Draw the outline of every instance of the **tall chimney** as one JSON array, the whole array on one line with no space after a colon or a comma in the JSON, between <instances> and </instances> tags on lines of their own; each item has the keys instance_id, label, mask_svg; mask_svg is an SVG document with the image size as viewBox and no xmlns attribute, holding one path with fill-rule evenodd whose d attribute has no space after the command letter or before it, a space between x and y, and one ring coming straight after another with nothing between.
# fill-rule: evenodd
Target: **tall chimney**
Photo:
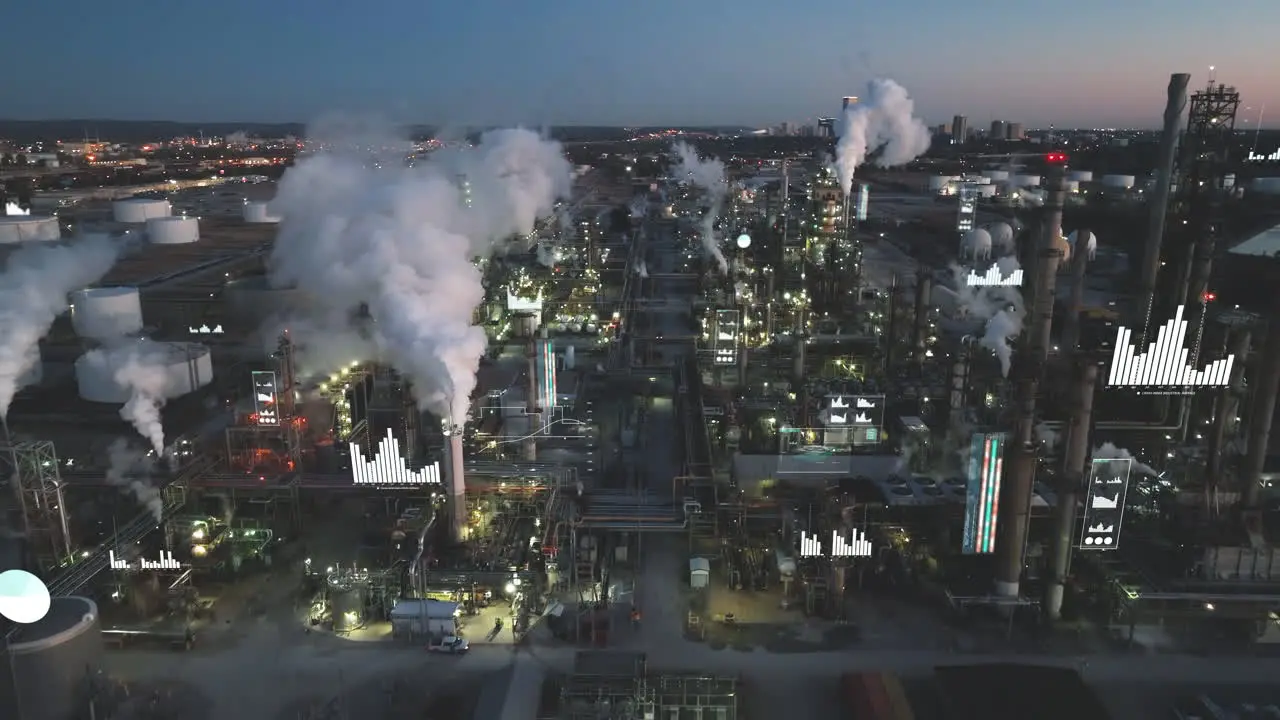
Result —
<instances>
[{"instance_id":1,"label":"tall chimney","mask_svg":"<svg viewBox=\"0 0 1280 720\"><path fill-rule=\"evenodd\" d=\"M922 271L917 280L916 289L912 340L915 356L918 361L923 361L929 335L928 323L932 301L932 278Z\"/></svg>"},{"instance_id":2,"label":"tall chimney","mask_svg":"<svg viewBox=\"0 0 1280 720\"><path fill-rule=\"evenodd\" d=\"M1063 473L1056 489L1056 503L1053 514L1054 524L1051 571L1045 597L1045 612L1049 620L1054 621L1060 619L1066 581L1075 533L1078 496L1084 487L1088 477L1087 458L1088 454L1092 407L1098 373L1098 366L1087 358L1078 366L1079 377L1076 392L1076 408L1072 414L1064 459Z\"/></svg>"},{"instance_id":3,"label":"tall chimney","mask_svg":"<svg viewBox=\"0 0 1280 720\"><path fill-rule=\"evenodd\" d=\"M1082 228L1076 231L1076 241L1069 261L1072 274L1069 300L1062 337L1062 351L1065 356L1074 353L1079 342L1080 324L1080 316L1083 308L1084 286L1087 264L1091 260L1087 240L1089 231Z\"/></svg>"},{"instance_id":4,"label":"tall chimney","mask_svg":"<svg viewBox=\"0 0 1280 720\"><path fill-rule=\"evenodd\" d=\"M1243 469L1244 499L1246 508L1257 508L1260 499L1261 479L1267 453L1267 448L1280 382L1280 308L1273 308L1269 319L1262 357L1257 366L1258 383L1256 391L1252 393L1252 401L1249 416L1247 455ZM1242 362L1242 358L1237 358L1237 362Z\"/></svg>"},{"instance_id":5,"label":"tall chimney","mask_svg":"<svg viewBox=\"0 0 1280 720\"><path fill-rule=\"evenodd\" d=\"M1056 287L1056 275L1062 255L1061 223L1066 192L1064 165L1057 164L1050 167L1045 208L1033 276L1036 280L1026 323L1026 342L1020 344L1014 368L1016 383L1014 407L1014 427L1006 452L1010 455L1004 480L1001 485L997 520L995 594L1004 597L1019 597L1024 554L1037 461L1037 448L1034 441L1036 399L1048 352Z\"/></svg>"},{"instance_id":6,"label":"tall chimney","mask_svg":"<svg viewBox=\"0 0 1280 720\"><path fill-rule=\"evenodd\" d=\"M447 477L449 500L452 511L451 533L455 544L465 540L465 530L468 518L466 500L465 465L465 456L463 446L463 426L454 426L446 430L445 468Z\"/></svg>"},{"instance_id":7,"label":"tall chimney","mask_svg":"<svg viewBox=\"0 0 1280 720\"><path fill-rule=\"evenodd\" d=\"M1187 101L1187 89L1191 75L1179 73L1171 75L1167 90L1167 100L1164 116L1163 130L1159 147L1156 186L1149 200L1149 214L1140 279L1141 299L1139 324L1142 334L1137 343L1139 347L1145 346L1156 294L1162 243L1168 209L1183 110Z\"/></svg>"},{"instance_id":8,"label":"tall chimney","mask_svg":"<svg viewBox=\"0 0 1280 720\"><path fill-rule=\"evenodd\" d=\"M1207 484L1213 486L1221 485L1220 478L1229 430L1234 434L1235 420L1238 414L1240 398L1244 392L1244 377L1251 340L1251 332L1248 326L1241 325L1230 328L1229 332L1227 354L1235 357L1228 387L1219 392L1214 402L1213 423L1210 434L1205 468Z\"/></svg>"},{"instance_id":9,"label":"tall chimney","mask_svg":"<svg viewBox=\"0 0 1280 720\"><path fill-rule=\"evenodd\" d=\"M740 389L745 390L747 384L749 361L749 348L744 344L740 344L738 352L738 375L737 384Z\"/></svg>"}]
</instances>

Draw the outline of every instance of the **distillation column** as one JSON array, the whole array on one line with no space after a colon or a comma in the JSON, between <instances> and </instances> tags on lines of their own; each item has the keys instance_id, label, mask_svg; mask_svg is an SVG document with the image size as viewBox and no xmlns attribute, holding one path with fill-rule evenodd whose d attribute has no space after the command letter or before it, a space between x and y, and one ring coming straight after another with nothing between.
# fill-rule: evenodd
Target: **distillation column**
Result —
<instances>
[{"instance_id":1,"label":"distillation column","mask_svg":"<svg viewBox=\"0 0 1280 720\"><path fill-rule=\"evenodd\" d=\"M526 410L527 426L525 430L525 436L521 440L521 444L523 459L527 462L535 462L537 458L537 436L540 432L542 425L541 409L538 405L539 386L538 357L539 334L529 340L527 357L528 363L527 371L528 381L526 391Z\"/></svg>"},{"instance_id":2,"label":"distillation column","mask_svg":"<svg viewBox=\"0 0 1280 720\"><path fill-rule=\"evenodd\" d=\"M445 428L445 471L448 484L449 502L452 513L451 535L454 542L459 543L465 540L468 516L466 500L465 457L463 446L463 426L458 425Z\"/></svg>"},{"instance_id":3,"label":"distillation column","mask_svg":"<svg viewBox=\"0 0 1280 720\"><path fill-rule=\"evenodd\" d=\"M1221 486L1220 478L1229 438L1238 432L1237 418L1240 400L1245 391L1244 378L1251 341L1251 330L1247 325L1231 326L1228 335L1228 354L1235 356L1228 387L1219 392L1214 402L1213 420L1205 465L1206 484L1210 486Z\"/></svg>"},{"instance_id":4,"label":"distillation column","mask_svg":"<svg viewBox=\"0 0 1280 720\"><path fill-rule=\"evenodd\" d=\"M1258 384L1252 398L1249 420L1247 454L1243 470L1244 491L1243 498L1245 507L1251 509L1259 506L1261 483L1278 390L1280 392L1280 308L1274 308L1270 314L1262 356L1257 366ZM1237 362L1243 362L1243 358L1237 358Z\"/></svg>"},{"instance_id":5,"label":"distillation column","mask_svg":"<svg viewBox=\"0 0 1280 720\"><path fill-rule=\"evenodd\" d=\"M1083 307L1084 287L1087 265L1091 258L1089 244L1090 232L1084 229L1080 229L1075 232L1076 239L1069 262L1071 273L1071 282L1068 306L1064 320L1061 350L1064 356L1069 356L1075 352L1079 343L1080 325L1080 317Z\"/></svg>"},{"instance_id":6,"label":"distillation column","mask_svg":"<svg viewBox=\"0 0 1280 720\"><path fill-rule=\"evenodd\" d=\"M924 362L929 334L929 319L932 302L932 278L923 272L918 276L916 284L914 318L912 334L912 345L916 362Z\"/></svg>"},{"instance_id":7,"label":"distillation column","mask_svg":"<svg viewBox=\"0 0 1280 720\"><path fill-rule=\"evenodd\" d=\"M1088 467L1087 463L1093 399L1097 381L1098 367L1093 361L1083 360L1078 368L1079 376L1076 392L1076 407L1072 415L1064 459L1063 473L1056 491L1057 498L1053 513L1054 528L1050 575L1045 597L1045 613L1050 621L1060 620L1066 580L1069 569L1075 531L1078 498L1088 479Z\"/></svg>"},{"instance_id":8,"label":"distillation column","mask_svg":"<svg viewBox=\"0 0 1280 720\"><path fill-rule=\"evenodd\" d=\"M1066 245L1060 233L1066 191L1064 164L1055 164L1050 167L1046 201L1035 265L1032 275L1035 279L1033 299L1028 304L1026 341L1019 346L1013 370L1016 382L1013 431L1007 446L1010 457L1000 489L996 544L995 595L1002 597L1019 597L1037 458L1034 430L1039 383L1044 372L1050 340L1057 271Z\"/></svg>"}]
</instances>

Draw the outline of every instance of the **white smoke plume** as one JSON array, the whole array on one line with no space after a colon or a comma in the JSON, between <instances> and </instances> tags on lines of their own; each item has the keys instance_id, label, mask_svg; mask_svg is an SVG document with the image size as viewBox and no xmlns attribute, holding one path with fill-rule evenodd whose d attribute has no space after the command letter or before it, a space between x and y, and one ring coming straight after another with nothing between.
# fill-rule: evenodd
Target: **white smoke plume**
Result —
<instances>
[{"instance_id":1,"label":"white smoke plume","mask_svg":"<svg viewBox=\"0 0 1280 720\"><path fill-rule=\"evenodd\" d=\"M10 256L0 280L0 417L6 416L22 377L31 367L39 341L47 332L57 317L68 309L68 293L97 281L111 268L120 253L120 245L107 236L91 236L66 245L34 245L21 248Z\"/></svg>"},{"instance_id":2,"label":"white smoke plume","mask_svg":"<svg viewBox=\"0 0 1280 720\"><path fill-rule=\"evenodd\" d=\"M1046 423L1038 423L1034 428L1035 438L1044 445L1050 451L1056 450L1061 439L1060 434L1057 432Z\"/></svg>"},{"instance_id":3,"label":"white smoke plume","mask_svg":"<svg viewBox=\"0 0 1280 720\"><path fill-rule=\"evenodd\" d=\"M108 457L109 465L105 477L107 484L130 492L142 506L151 512L157 522L163 522L164 504L160 490L152 484L151 479L156 466L157 457L137 448L131 447L126 439L118 438L108 447Z\"/></svg>"},{"instance_id":4,"label":"white smoke plume","mask_svg":"<svg viewBox=\"0 0 1280 720\"><path fill-rule=\"evenodd\" d=\"M632 200L628 207L631 219L635 220L643 218L647 211L647 200L643 197L637 197Z\"/></svg>"},{"instance_id":5,"label":"white smoke plume","mask_svg":"<svg viewBox=\"0 0 1280 720\"><path fill-rule=\"evenodd\" d=\"M1011 286L972 286L967 283L968 269L953 263L950 267L956 302L961 315L978 320L988 320L1000 312L1012 309L1020 314L1024 308L1024 301L1019 288ZM1001 258L996 264L1003 274L1017 268L1016 260L1012 261L1015 265L1009 266L1005 258Z\"/></svg>"},{"instance_id":6,"label":"white smoke plume","mask_svg":"<svg viewBox=\"0 0 1280 720\"><path fill-rule=\"evenodd\" d=\"M678 159L675 175L678 179L684 180L706 193L710 203L710 208L699 221L699 232L700 240L705 252L715 260L721 273L728 273L728 263L714 236L714 225L722 209L728 190L724 164L714 158L703 161L699 158L695 149L685 142L677 142L673 147Z\"/></svg>"},{"instance_id":7,"label":"white smoke plume","mask_svg":"<svg viewBox=\"0 0 1280 720\"><path fill-rule=\"evenodd\" d=\"M1161 475L1155 469L1137 460L1129 450L1118 447L1112 443L1107 442L1093 449L1092 457L1094 460L1111 459L1127 459L1132 460L1132 471L1155 477Z\"/></svg>"},{"instance_id":8,"label":"white smoke plume","mask_svg":"<svg viewBox=\"0 0 1280 720\"><path fill-rule=\"evenodd\" d=\"M465 422L487 338L482 328L471 324L485 294L481 274L472 260L507 248L510 238L530 234L540 218L551 216L556 200L570 194L572 170L559 145L525 129L498 130L485 133L477 146L441 149L413 167L391 164L384 150L398 141L380 139L378 130L345 127L355 143L326 139L323 151L302 159L282 177L274 204L284 217L270 261L273 284L293 285L319 299L322 307L314 319L347 318L360 307L368 311L367 328L380 357L411 379L420 407L457 424ZM371 152L389 161L369 163ZM352 324L341 323L337 330L347 332Z\"/></svg>"},{"instance_id":9,"label":"white smoke plume","mask_svg":"<svg viewBox=\"0 0 1280 720\"><path fill-rule=\"evenodd\" d=\"M1013 351L1009 341L1015 338L1021 333L1023 326L1022 313L1011 310L1000 310L986 322L984 333L978 344L993 351L1000 361L1002 376L1007 377L1010 371Z\"/></svg>"},{"instance_id":10,"label":"white smoke plume","mask_svg":"<svg viewBox=\"0 0 1280 720\"><path fill-rule=\"evenodd\" d=\"M295 311L270 319L261 326L260 333L263 351L268 357L277 351L282 335L287 334L293 345L295 370L302 378L313 378L331 375L350 365L379 360L377 348L366 325L353 320L350 313L328 313L316 302L315 308L305 313Z\"/></svg>"},{"instance_id":11,"label":"white smoke plume","mask_svg":"<svg viewBox=\"0 0 1280 720\"><path fill-rule=\"evenodd\" d=\"M869 153L879 150L880 154L873 162L880 167L892 167L908 163L926 152L931 142L931 134L923 121L914 116L914 102L904 87L889 79L877 79L870 82L866 96L844 110L839 139L837 143L835 167L842 190L847 198L850 194L855 171L866 159Z\"/></svg>"},{"instance_id":12,"label":"white smoke plume","mask_svg":"<svg viewBox=\"0 0 1280 720\"><path fill-rule=\"evenodd\" d=\"M229 146L242 146L251 144L251 140L248 134L243 131L236 131L228 134L224 139L225 144Z\"/></svg>"},{"instance_id":13,"label":"white smoke plume","mask_svg":"<svg viewBox=\"0 0 1280 720\"><path fill-rule=\"evenodd\" d=\"M548 242L541 242L536 246L535 253L537 262L547 268L554 268L557 256L557 248L555 244Z\"/></svg>"},{"instance_id":14,"label":"white smoke plume","mask_svg":"<svg viewBox=\"0 0 1280 720\"><path fill-rule=\"evenodd\" d=\"M165 439L161 410L173 390L168 371L170 360L166 347L146 339L122 342L89 351L83 361L92 366L100 377L111 377L117 385L130 391L130 397L119 411L121 417L132 424L151 445L157 457L164 455Z\"/></svg>"},{"instance_id":15,"label":"white smoke plume","mask_svg":"<svg viewBox=\"0 0 1280 720\"><path fill-rule=\"evenodd\" d=\"M641 279L645 279L649 278L649 274L646 261L641 260L635 267L635 272Z\"/></svg>"}]
</instances>

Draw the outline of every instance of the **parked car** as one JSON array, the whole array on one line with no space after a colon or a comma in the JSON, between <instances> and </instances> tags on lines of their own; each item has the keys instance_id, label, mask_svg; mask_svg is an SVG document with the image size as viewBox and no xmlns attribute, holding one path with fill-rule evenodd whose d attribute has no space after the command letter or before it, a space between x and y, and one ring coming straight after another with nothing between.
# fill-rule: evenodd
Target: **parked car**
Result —
<instances>
[{"instance_id":1,"label":"parked car","mask_svg":"<svg viewBox=\"0 0 1280 720\"><path fill-rule=\"evenodd\" d=\"M457 655L466 653L469 649L469 645L468 641L462 638L454 636L446 636L437 641L432 641L428 646L428 651L432 652Z\"/></svg>"}]
</instances>

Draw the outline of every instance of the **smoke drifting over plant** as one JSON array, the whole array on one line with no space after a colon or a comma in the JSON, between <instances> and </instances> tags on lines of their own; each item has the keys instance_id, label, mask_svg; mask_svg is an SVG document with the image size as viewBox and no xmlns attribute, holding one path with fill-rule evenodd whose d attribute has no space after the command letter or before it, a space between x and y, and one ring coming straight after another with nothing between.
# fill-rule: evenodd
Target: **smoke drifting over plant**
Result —
<instances>
[{"instance_id":1,"label":"smoke drifting over plant","mask_svg":"<svg viewBox=\"0 0 1280 720\"><path fill-rule=\"evenodd\" d=\"M835 166L842 191L846 197L850 194L855 171L873 153L880 152L872 161L876 166L891 167L906 164L928 151L931 140L930 132L922 120L914 116L914 102L904 87L889 79L877 79L870 82L866 96L844 110L836 150Z\"/></svg>"},{"instance_id":2,"label":"smoke drifting over plant","mask_svg":"<svg viewBox=\"0 0 1280 720\"><path fill-rule=\"evenodd\" d=\"M107 484L129 492L136 498L141 505L151 512L157 522L162 522L164 505L160 490L152 484L151 479L156 466L157 457L137 448L131 447L127 439L119 438L112 443L108 450L108 459L109 465L105 475Z\"/></svg>"},{"instance_id":3,"label":"smoke drifting over plant","mask_svg":"<svg viewBox=\"0 0 1280 720\"><path fill-rule=\"evenodd\" d=\"M90 236L69 244L33 245L21 248L10 256L0 280L0 417L6 416L22 377L35 361L39 340L46 334L56 318L69 308L68 293L96 282L112 267L119 255L120 245L107 236Z\"/></svg>"},{"instance_id":4,"label":"smoke drifting over plant","mask_svg":"<svg viewBox=\"0 0 1280 720\"><path fill-rule=\"evenodd\" d=\"M699 219L699 232L700 240L705 252L716 261L721 274L728 273L727 261L715 238L714 225L722 209L728 190L724 164L716 159L701 160L693 147L684 142L676 142L673 148L677 155L678 162L674 172L676 178L687 182L705 192L710 203L710 209Z\"/></svg>"},{"instance_id":5,"label":"smoke drifting over plant","mask_svg":"<svg viewBox=\"0 0 1280 720\"><path fill-rule=\"evenodd\" d=\"M406 168L403 142L382 127L345 120L322 124L314 136L321 150L301 160L283 176L272 208L284 216L271 259L271 279L277 286L294 286L312 296L319 308L307 318L312 328L338 333L349 340L367 334L378 359L394 366L412 381L420 406L454 423L465 422L479 362L488 342L482 329L472 325L473 314L484 300L484 289L474 259L506 249L509 239L530 233L539 219L552 214L556 200L569 195L572 169L558 144L523 128L486 132L475 147L440 150ZM311 337L295 337L304 349Z\"/></svg>"},{"instance_id":6,"label":"smoke drifting over plant","mask_svg":"<svg viewBox=\"0 0 1280 720\"><path fill-rule=\"evenodd\" d=\"M1110 459L1133 460L1132 471L1158 478L1159 473L1151 467L1138 461L1129 450L1118 447L1112 443L1106 442L1093 450L1092 457L1095 460Z\"/></svg>"},{"instance_id":7,"label":"smoke drifting over plant","mask_svg":"<svg viewBox=\"0 0 1280 720\"><path fill-rule=\"evenodd\" d=\"M160 411L173 390L168 372L168 357L163 346L148 340L123 339L114 344L88 351L83 360L94 368L100 376L109 377L118 385L130 391L130 397L119 411L121 417L132 424L149 443L157 456L164 455L165 435Z\"/></svg>"}]
</instances>

